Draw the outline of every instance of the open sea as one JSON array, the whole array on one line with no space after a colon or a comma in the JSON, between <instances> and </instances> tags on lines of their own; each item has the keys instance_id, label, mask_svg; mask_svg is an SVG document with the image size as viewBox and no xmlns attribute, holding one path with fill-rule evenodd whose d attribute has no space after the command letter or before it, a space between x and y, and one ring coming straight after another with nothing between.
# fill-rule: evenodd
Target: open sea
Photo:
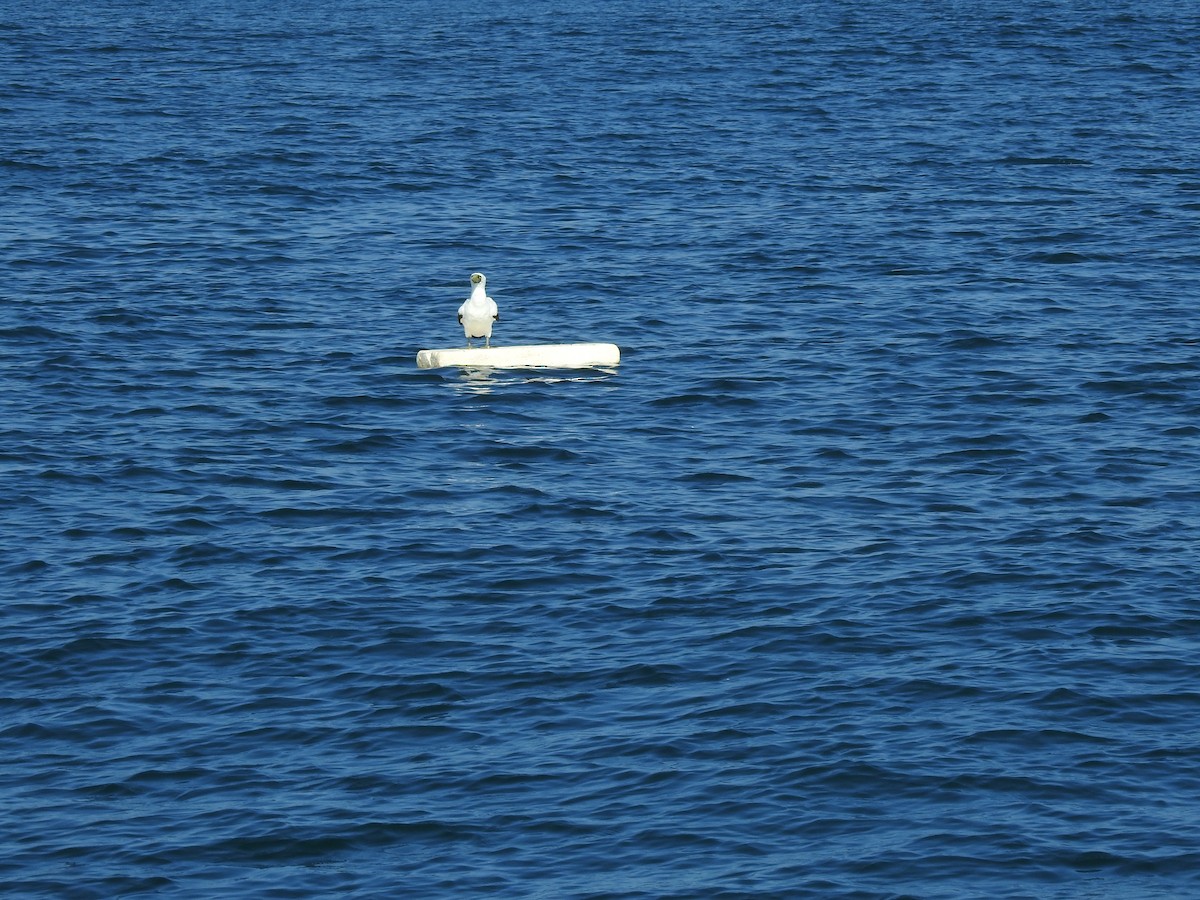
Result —
<instances>
[{"instance_id":1,"label":"open sea","mask_svg":"<svg viewBox=\"0 0 1200 900\"><path fill-rule=\"evenodd\" d=\"M996 2L672 0L243 0L0 0L0 895L17 898L1116 898L1200 897L1200 3L1184 0L1000 0ZM613 341L624 359L610 370L418 370L417 350L464 345L456 314L478 270L501 309L493 344Z\"/></svg>"}]
</instances>

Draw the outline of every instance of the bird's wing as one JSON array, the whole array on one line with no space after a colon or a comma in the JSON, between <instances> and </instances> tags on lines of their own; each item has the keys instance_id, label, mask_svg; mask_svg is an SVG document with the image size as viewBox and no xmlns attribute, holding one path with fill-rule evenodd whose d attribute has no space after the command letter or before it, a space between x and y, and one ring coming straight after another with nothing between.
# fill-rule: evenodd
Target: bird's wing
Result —
<instances>
[{"instance_id":1,"label":"bird's wing","mask_svg":"<svg viewBox=\"0 0 1200 900\"><path fill-rule=\"evenodd\" d=\"M499 316L497 305L493 299L489 297L488 302L490 307L491 319L498 321Z\"/></svg>"}]
</instances>

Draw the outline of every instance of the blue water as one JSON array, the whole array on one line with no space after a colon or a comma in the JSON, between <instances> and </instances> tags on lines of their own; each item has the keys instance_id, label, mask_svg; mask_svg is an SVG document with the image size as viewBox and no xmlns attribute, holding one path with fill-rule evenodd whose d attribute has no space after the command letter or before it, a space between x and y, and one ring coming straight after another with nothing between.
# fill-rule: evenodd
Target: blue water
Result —
<instances>
[{"instance_id":1,"label":"blue water","mask_svg":"<svg viewBox=\"0 0 1200 900\"><path fill-rule=\"evenodd\" d=\"M1193 2L579 2L154 3L126 0L48 4L0 1L0 889L18 897L1186 897L1200 895L1200 118L1200 9ZM454 313L480 270L501 310L495 344L612 340L624 350L619 368L570 372L417 370L416 350L462 344Z\"/></svg>"}]
</instances>

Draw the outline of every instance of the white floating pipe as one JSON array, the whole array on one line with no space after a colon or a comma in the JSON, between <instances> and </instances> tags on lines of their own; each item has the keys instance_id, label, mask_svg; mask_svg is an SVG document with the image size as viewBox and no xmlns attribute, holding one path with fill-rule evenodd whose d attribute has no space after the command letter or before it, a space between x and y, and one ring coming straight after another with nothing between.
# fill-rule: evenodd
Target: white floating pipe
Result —
<instances>
[{"instance_id":1,"label":"white floating pipe","mask_svg":"<svg viewBox=\"0 0 1200 900\"><path fill-rule=\"evenodd\" d=\"M455 349L423 349L417 353L417 366L423 369L453 366L481 368L558 368L563 369L616 366L620 360L620 349L613 343L574 343L567 344L524 345L489 348Z\"/></svg>"}]
</instances>

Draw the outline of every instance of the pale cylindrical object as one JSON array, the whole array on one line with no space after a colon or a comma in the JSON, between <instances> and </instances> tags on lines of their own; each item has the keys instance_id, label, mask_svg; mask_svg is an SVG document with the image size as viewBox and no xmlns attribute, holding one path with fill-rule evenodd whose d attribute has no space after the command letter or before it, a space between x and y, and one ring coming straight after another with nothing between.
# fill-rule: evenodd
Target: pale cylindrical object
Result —
<instances>
[{"instance_id":1,"label":"pale cylindrical object","mask_svg":"<svg viewBox=\"0 0 1200 900\"><path fill-rule=\"evenodd\" d=\"M417 354L417 366L424 369L452 366L480 368L559 368L563 369L616 366L620 360L620 349L613 343L574 343L569 344L524 345L489 348L455 349L424 349Z\"/></svg>"}]
</instances>

